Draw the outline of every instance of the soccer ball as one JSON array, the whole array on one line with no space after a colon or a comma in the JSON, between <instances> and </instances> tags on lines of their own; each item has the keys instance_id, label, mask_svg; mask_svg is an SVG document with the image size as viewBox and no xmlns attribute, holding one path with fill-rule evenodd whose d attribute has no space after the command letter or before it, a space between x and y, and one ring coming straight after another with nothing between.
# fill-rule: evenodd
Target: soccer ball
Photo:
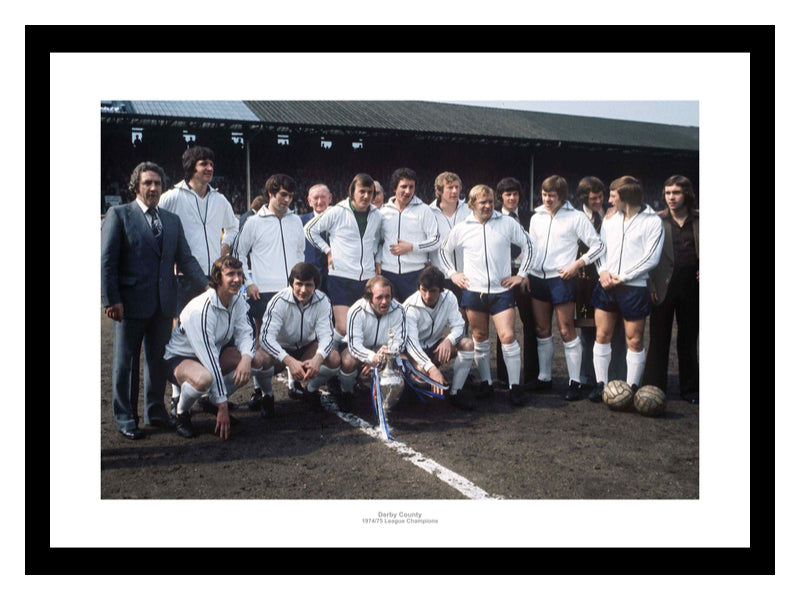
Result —
<instances>
[{"instance_id":1,"label":"soccer ball","mask_svg":"<svg viewBox=\"0 0 800 600\"><path fill-rule=\"evenodd\" d=\"M639 389L635 395L634 400L634 408L641 414L647 416L658 416L664 413L665 409L665 392L658 387L653 385L647 385Z\"/></svg>"},{"instance_id":2,"label":"soccer ball","mask_svg":"<svg viewBox=\"0 0 800 600\"><path fill-rule=\"evenodd\" d=\"M633 399L634 395L631 387L627 382L620 380L615 380L608 383L604 388L602 397L604 402L610 410L617 411L624 411L630 409L633 403Z\"/></svg>"}]
</instances>

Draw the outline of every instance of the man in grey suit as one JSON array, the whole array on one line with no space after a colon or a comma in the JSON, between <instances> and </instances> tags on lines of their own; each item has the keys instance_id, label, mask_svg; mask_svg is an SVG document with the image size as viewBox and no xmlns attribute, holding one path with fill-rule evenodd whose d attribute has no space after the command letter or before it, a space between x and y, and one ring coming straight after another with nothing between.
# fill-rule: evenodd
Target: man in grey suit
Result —
<instances>
[{"instance_id":1,"label":"man in grey suit","mask_svg":"<svg viewBox=\"0 0 800 600\"><path fill-rule=\"evenodd\" d=\"M139 356L143 343L145 363L145 424L168 428L175 425L167 413L163 402L166 379L162 364L164 349L170 337L172 320L176 310L177 292L175 265L192 279L199 295L208 281L187 243L180 220L175 214L157 208L165 180L164 171L153 162L142 162L133 170L129 187L136 196L136 201L109 209L103 222L101 234L101 293L106 315L114 321L113 365L112 369L113 411L118 430L126 438L135 440L145 436L138 426Z\"/></svg>"}]
</instances>

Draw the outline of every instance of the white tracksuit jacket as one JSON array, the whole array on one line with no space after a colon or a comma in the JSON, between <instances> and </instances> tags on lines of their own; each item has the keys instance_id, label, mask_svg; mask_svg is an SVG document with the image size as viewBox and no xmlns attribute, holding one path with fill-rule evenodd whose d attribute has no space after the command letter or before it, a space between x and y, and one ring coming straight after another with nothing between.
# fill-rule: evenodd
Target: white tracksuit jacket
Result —
<instances>
[{"instance_id":1,"label":"white tracksuit jacket","mask_svg":"<svg viewBox=\"0 0 800 600\"><path fill-rule=\"evenodd\" d=\"M221 246L224 242L231 248L239 231L239 223L228 200L210 185L204 201L191 188L184 179L162 195L159 201L159 207L174 213L180 217L186 238L193 255L197 260L207 277L210 273L211 266L221 253Z\"/></svg>"},{"instance_id":2,"label":"white tracksuit jacket","mask_svg":"<svg viewBox=\"0 0 800 600\"><path fill-rule=\"evenodd\" d=\"M231 249L231 253L237 256L247 266L249 255L251 269L246 274L245 288L252 284L257 285L260 293L280 291L287 286L290 271L299 262L304 262L305 238L302 221L298 215L287 212L281 219L270 210L268 206L263 206L256 214L247 220Z\"/></svg>"},{"instance_id":3,"label":"white tracksuit jacket","mask_svg":"<svg viewBox=\"0 0 800 600\"><path fill-rule=\"evenodd\" d=\"M443 289L435 306L431 308L424 303L418 290L403 303L406 313L407 334L406 349L418 365L422 365L423 370L427 372L434 364L424 351L431 347L444 338L444 332L448 331L447 339L455 346L464 334L465 324L459 309L457 297L449 290Z\"/></svg>"},{"instance_id":4,"label":"white tracksuit jacket","mask_svg":"<svg viewBox=\"0 0 800 600\"><path fill-rule=\"evenodd\" d=\"M371 205L368 212L367 225L363 238L360 235L354 212L350 206L350 199L346 198L308 221L305 226L305 238L324 255L332 250L333 266L329 271L329 275L360 281L365 281L375 275L375 256L378 250L381 219L378 209ZM328 232L330 240L330 246L322 237L322 232Z\"/></svg>"},{"instance_id":5,"label":"white tracksuit jacket","mask_svg":"<svg viewBox=\"0 0 800 600\"><path fill-rule=\"evenodd\" d=\"M603 253L605 249L603 242L590 221L581 211L576 210L567 200L553 217L542 205L535 210L530 222L530 236L536 250L535 258L532 262L529 272L536 277L544 279L559 277L559 271L574 262L578 249L578 242L582 241L589 249L581 257L587 265L596 261Z\"/></svg>"},{"instance_id":6,"label":"white tracksuit jacket","mask_svg":"<svg viewBox=\"0 0 800 600\"><path fill-rule=\"evenodd\" d=\"M461 271L469 280L468 290L478 293L500 293L507 290L501 284L502 280L511 275L511 244L521 247L519 275L523 275L529 271L532 260L536 258L532 241L519 222L495 210L490 218L483 225L472 214L453 228L441 247L440 256L446 269L445 276L449 278L457 272L452 262L452 252L462 247L464 251L464 265Z\"/></svg>"},{"instance_id":7,"label":"white tracksuit jacket","mask_svg":"<svg viewBox=\"0 0 800 600\"><path fill-rule=\"evenodd\" d=\"M209 395L217 405L227 401L227 392L219 361L221 350L233 338L240 353L254 357L254 344L251 325L247 317L248 305L241 293L234 296L229 307L225 307L220 301L215 289L208 289L202 294L192 299L181 312L165 351L164 358L168 359L177 356L195 357L212 375L213 381Z\"/></svg>"},{"instance_id":8,"label":"white tracksuit jacket","mask_svg":"<svg viewBox=\"0 0 800 600\"><path fill-rule=\"evenodd\" d=\"M435 200L428 205L431 209L436 217L441 240L444 240L455 225L466 219L472 213L465 200L459 200L455 211L452 217L448 217L443 213L438 205L438 200ZM457 273L462 271L464 263L463 254L463 249L459 249L453 255L451 261ZM428 260L432 265L437 267L444 273L445 269L438 251L428 253Z\"/></svg>"},{"instance_id":9,"label":"white tracksuit jacket","mask_svg":"<svg viewBox=\"0 0 800 600\"><path fill-rule=\"evenodd\" d=\"M642 210L626 222L622 212L615 213L612 217L603 220L600 236L606 247L606 252L597 262L598 273L605 271L618 276L626 286L646 287L648 279L648 272L658 265L664 242L664 231L662 220L654 210L645 204Z\"/></svg>"},{"instance_id":10,"label":"white tracksuit jacket","mask_svg":"<svg viewBox=\"0 0 800 600\"><path fill-rule=\"evenodd\" d=\"M381 346L389 344L388 330L393 328L394 332L392 351L402 351L406 343L407 330L405 310L399 302L393 299L386 315L380 316L376 315L367 299L363 298L355 302L348 310L346 332L349 351L353 357L362 362L370 363Z\"/></svg>"},{"instance_id":11,"label":"white tracksuit jacket","mask_svg":"<svg viewBox=\"0 0 800 600\"><path fill-rule=\"evenodd\" d=\"M271 355L281 361L286 357L287 351L298 350L317 340L318 344L316 353L325 360L333 348L333 335L334 329L332 308L329 297L317 289L307 304L303 306L295 298L290 285L274 295L268 303L264 316L259 338L262 347Z\"/></svg>"},{"instance_id":12,"label":"white tracksuit jacket","mask_svg":"<svg viewBox=\"0 0 800 600\"><path fill-rule=\"evenodd\" d=\"M381 235L382 244L375 261L381 264L381 270L396 274L401 274L418 271L424 268L427 261L427 253L437 251L443 239L440 235L437 220L430 207L415 195L402 212L395 206L395 197L393 197L379 210L382 218ZM413 251L396 257L391 253L390 246L397 243L398 238L413 243Z\"/></svg>"}]
</instances>

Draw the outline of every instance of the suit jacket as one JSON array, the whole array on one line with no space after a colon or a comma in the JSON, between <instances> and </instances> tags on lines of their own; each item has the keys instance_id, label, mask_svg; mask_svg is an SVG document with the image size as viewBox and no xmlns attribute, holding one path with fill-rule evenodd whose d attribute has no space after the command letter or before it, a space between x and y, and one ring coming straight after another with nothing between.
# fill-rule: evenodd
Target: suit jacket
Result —
<instances>
[{"instance_id":1,"label":"suit jacket","mask_svg":"<svg viewBox=\"0 0 800 600\"><path fill-rule=\"evenodd\" d=\"M173 265L178 264L179 270L190 277L200 293L208 280L188 246L179 217L161 208L158 212L163 229L163 242L160 250L147 219L136 201L109 209L103 222L101 234L101 291L103 307L122 302L125 318L149 319L159 307L163 314L174 316L177 306L177 286Z\"/></svg>"},{"instance_id":2,"label":"suit jacket","mask_svg":"<svg viewBox=\"0 0 800 600\"><path fill-rule=\"evenodd\" d=\"M328 267L327 256L314 246L310 241L306 240L304 255L305 262L309 263L326 272ZM310 211L310 212L299 215L304 226L314 217L316 216L316 212ZM326 232L322 234L323 239L327 242L329 241L328 233Z\"/></svg>"},{"instance_id":3,"label":"suit jacket","mask_svg":"<svg viewBox=\"0 0 800 600\"><path fill-rule=\"evenodd\" d=\"M665 221L664 226L665 238L661 257L658 265L649 273L648 288L649 292L656 292L657 298L656 305L661 304L666 296L669 284L671 280L674 266L674 258L672 234L672 228L668 222L670 215L669 208L658 212L658 215ZM699 259L699 213L696 211L692 211L693 218L692 223L695 247Z\"/></svg>"}]
</instances>

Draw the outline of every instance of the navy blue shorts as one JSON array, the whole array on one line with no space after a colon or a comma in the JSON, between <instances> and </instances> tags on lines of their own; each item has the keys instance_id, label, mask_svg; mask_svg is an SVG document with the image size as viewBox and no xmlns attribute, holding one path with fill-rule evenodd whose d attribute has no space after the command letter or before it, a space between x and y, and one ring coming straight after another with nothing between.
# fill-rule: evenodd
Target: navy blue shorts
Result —
<instances>
[{"instance_id":1,"label":"navy blue shorts","mask_svg":"<svg viewBox=\"0 0 800 600\"><path fill-rule=\"evenodd\" d=\"M459 307L461 304L463 289L458 286L448 279L445 279L445 288L449 290L454 293L457 299Z\"/></svg>"},{"instance_id":2,"label":"navy blue shorts","mask_svg":"<svg viewBox=\"0 0 800 600\"><path fill-rule=\"evenodd\" d=\"M559 277L545 279L529 275L530 293L531 297L537 300L555 305L570 302L575 302L577 281L574 277L572 280L566 281Z\"/></svg>"},{"instance_id":3,"label":"navy blue shorts","mask_svg":"<svg viewBox=\"0 0 800 600\"><path fill-rule=\"evenodd\" d=\"M176 368L181 362L188 359L193 360L199 363L200 362L195 356L174 356L168 359L165 358L163 361L165 373L169 382L174 385L179 386L174 374Z\"/></svg>"},{"instance_id":4,"label":"navy blue shorts","mask_svg":"<svg viewBox=\"0 0 800 600\"><path fill-rule=\"evenodd\" d=\"M499 293L479 293L468 290L463 290L462 299L462 307L467 309L494 315L510 308L514 309L516 306L515 300L512 289Z\"/></svg>"},{"instance_id":5,"label":"navy blue shorts","mask_svg":"<svg viewBox=\"0 0 800 600\"><path fill-rule=\"evenodd\" d=\"M392 283L394 295L394 299L401 303L418 290L417 280L420 274L421 270L411 272L402 274L398 274L383 270L382 275L388 279Z\"/></svg>"},{"instance_id":6,"label":"navy blue shorts","mask_svg":"<svg viewBox=\"0 0 800 600\"><path fill-rule=\"evenodd\" d=\"M625 321L634 321L643 319L649 315L651 311L650 297L646 287L619 285L606 291L598 282L589 303L596 308L609 312L620 313Z\"/></svg>"},{"instance_id":7,"label":"navy blue shorts","mask_svg":"<svg viewBox=\"0 0 800 600\"><path fill-rule=\"evenodd\" d=\"M254 336L258 336L258 331L255 331L255 321L262 322L267 305L271 299L277 292L259 292L260 298L256 299L247 298L249 308L247 313L254 330Z\"/></svg>"},{"instance_id":8,"label":"navy blue shorts","mask_svg":"<svg viewBox=\"0 0 800 600\"><path fill-rule=\"evenodd\" d=\"M297 360L301 360L301 358L306 352L309 348L317 344L317 342L313 342L300 348L294 349L285 349L288 355Z\"/></svg>"},{"instance_id":9,"label":"navy blue shorts","mask_svg":"<svg viewBox=\"0 0 800 600\"><path fill-rule=\"evenodd\" d=\"M354 280L346 278L329 275L327 280L328 294L333 306L341 305L350 307L358 300L364 296L366 281Z\"/></svg>"}]
</instances>

